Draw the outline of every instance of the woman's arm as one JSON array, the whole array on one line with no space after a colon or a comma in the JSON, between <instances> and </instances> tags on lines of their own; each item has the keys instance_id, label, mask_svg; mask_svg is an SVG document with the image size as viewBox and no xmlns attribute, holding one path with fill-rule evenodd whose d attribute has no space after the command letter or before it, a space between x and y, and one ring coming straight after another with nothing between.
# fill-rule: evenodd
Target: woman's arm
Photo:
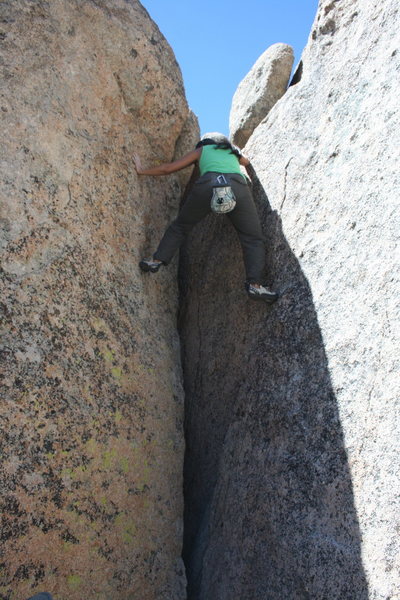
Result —
<instances>
[{"instance_id":1,"label":"woman's arm","mask_svg":"<svg viewBox=\"0 0 400 600\"><path fill-rule=\"evenodd\" d=\"M178 160L168 163L164 163L158 166L145 169L142 166L140 158L135 152L133 155L133 159L136 170L139 175L153 175L157 176L162 175L166 175L180 170L194 163L199 160L201 153L201 148L192 151Z\"/></svg>"},{"instance_id":2,"label":"woman's arm","mask_svg":"<svg viewBox=\"0 0 400 600\"><path fill-rule=\"evenodd\" d=\"M246 167L250 165L250 160L247 158L243 156L241 156L239 160L240 165L244 166Z\"/></svg>"},{"instance_id":3,"label":"woman's arm","mask_svg":"<svg viewBox=\"0 0 400 600\"><path fill-rule=\"evenodd\" d=\"M250 180L251 180L251 164L249 159L243 156L241 156L239 160L240 165L244 166L246 170L246 172Z\"/></svg>"}]
</instances>

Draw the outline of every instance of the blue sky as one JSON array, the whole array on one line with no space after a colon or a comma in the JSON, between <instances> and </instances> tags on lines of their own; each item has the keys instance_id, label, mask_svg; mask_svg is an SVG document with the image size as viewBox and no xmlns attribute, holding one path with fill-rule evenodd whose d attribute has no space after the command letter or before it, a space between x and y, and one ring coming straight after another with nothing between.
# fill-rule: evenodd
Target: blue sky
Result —
<instances>
[{"instance_id":1,"label":"blue sky","mask_svg":"<svg viewBox=\"0 0 400 600\"><path fill-rule=\"evenodd\" d=\"M319 0L229 0L200 0L196 2L189 0L140 0L170 44L181 68L189 104L199 119L201 131L219 131L229 134L229 115L232 98L237 86L263 52L271 45L278 42L290 44L294 48L296 65L306 44Z\"/></svg>"}]
</instances>

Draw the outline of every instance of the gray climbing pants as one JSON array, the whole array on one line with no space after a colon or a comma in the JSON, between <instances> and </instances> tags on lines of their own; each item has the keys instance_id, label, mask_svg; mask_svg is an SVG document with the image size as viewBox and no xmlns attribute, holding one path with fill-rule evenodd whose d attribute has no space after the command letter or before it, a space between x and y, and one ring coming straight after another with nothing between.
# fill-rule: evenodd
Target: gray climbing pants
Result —
<instances>
[{"instance_id":1,"label":"gray climbing pants","mask_svg":"<svg viewBox=\"0 0 400 600\"><path fill-rule=\"evenodd\" d=\"M240 174L224 174L233 190L236 198L236 205L233 211L229 212L226 216L230 219L238 234L242 249L247 281L251 283L261 283L265 264L265 249L263 236L258 215L250 189L245 180ZM210 203L212 195L212 189L216 174L208 172L199 178L195 183L189 195L181 209L176 220L168 227L154 255L155 259L161 260L164 264L168 264L192 228L211 211Z\"/></svg>"}]
</instances>

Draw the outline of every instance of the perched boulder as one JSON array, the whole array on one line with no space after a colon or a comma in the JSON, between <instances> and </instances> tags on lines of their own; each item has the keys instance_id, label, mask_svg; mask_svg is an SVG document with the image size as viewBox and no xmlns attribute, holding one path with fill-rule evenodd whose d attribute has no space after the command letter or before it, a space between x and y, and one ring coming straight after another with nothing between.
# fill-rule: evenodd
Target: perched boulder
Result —
<instances>
[{"instance_id":1,"label":"perched boulder","mask_svg":"<svg viewBox=\"0 0 400 600\"><path fill-rule=\"evenodd\" d=\"M228 222L211 218L191 239L185 259L186 274L182 284L183 303L181 320L184 345L187 413L186 502L187 521L185 547L191 598L198 600L258 599L278 600L287 599L361 600L398 598L399 582L398 431L399 366L398 362L399 284L398 272L399 218L398 134L400 130L398 30L400 13L397 0L322 0L303 58L302 75L253 133L245 149L254 166L254 189L267 240L267 283L281 293L280 301L268 308L246 299L242 287L244 276L240 247Z\"/></svg>"},{"instance_id":2,"label":"perched boulder","mask_svg":"<svg viewBox=\"0 0 400 600\"><path fill-rule=\"evenodd\" d=\"M60 600L89 598L153 600L157 598L185 599L185 578L181 557L182 520L183 410L179 341L176 331L177 293L174 268L160 272L156 279L139 273L138 260L151 251L177 207L188 172L157 179L138 177L132 165L132 153L135 149L146 163L173 159L176 146L182 152L191 149L199 131L185 100L180 71L170 48L139 2L120 0L6 0L1 3L0 31L2 86L0 110L2 117L1 165L2 329L1 469L2 557L0 597L26 598L44 589Z\"/></svg>"},{"instance_id":3,"label":"perched boulder","mask_svg":"<svg viewBox=\"0 0 400 600\"><path fill-rule=\"evenodd\" d=\"M237 146L243 148L253 131L267 115L271 109L286 91L294 60L293 49L288 45L281 43L277 43L268 48L259 58L251 70L240 83L234 95L229 119L230 137Z\"/></svg>"}]
</instances>

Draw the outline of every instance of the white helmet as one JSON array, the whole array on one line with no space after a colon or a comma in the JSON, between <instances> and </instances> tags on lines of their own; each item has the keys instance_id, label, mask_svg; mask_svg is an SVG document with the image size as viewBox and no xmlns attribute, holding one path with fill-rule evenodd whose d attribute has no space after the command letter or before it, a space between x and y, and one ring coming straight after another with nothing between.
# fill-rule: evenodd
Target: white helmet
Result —
<instances>
[{"instance_id":1,"label":"white helmet","mask_svg":"<svg viewBox=\"0 0 400 600\"><path fill-rule=\"evenodd\" d=\"M230 143L228 137L221 133L217 132L209 132L202 135L201 140L202 141L206 139L210 139L214 141L216 144L223 143Z\"/></svg>"}]
</instances>

